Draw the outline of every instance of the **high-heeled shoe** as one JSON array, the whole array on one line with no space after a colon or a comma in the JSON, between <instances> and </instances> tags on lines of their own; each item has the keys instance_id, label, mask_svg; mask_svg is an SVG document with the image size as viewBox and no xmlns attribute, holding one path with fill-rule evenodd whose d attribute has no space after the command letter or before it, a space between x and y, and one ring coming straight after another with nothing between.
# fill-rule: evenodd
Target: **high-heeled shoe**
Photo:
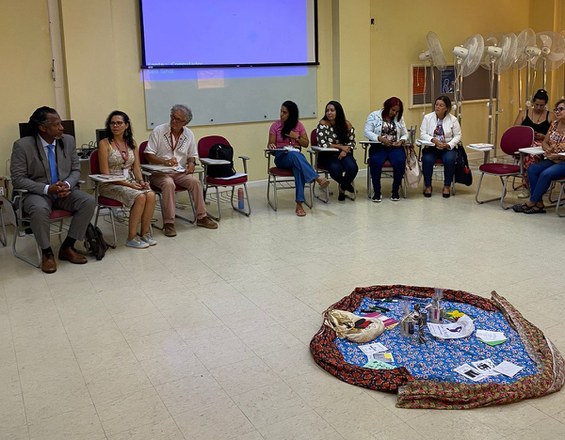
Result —
<instances>
[{"instance_id":1,"label":"high-heeled shoe","mask_svg":"<svg viewBox=\"0 0 565 440\"><path fill-rule=\"evenodd\" d=\"M432 196L432 187L426 187L423 192L424 197L429 198Z\"/></svg>"},{"instance_id":2,"label":"high-heeled shoe","mask_svg":"<svg viewBox=\"0 0 565 440\"><path fill-rule=\"evenodd\" d=\"M449 198L451 194L451 190L450 187L444 187L442 191L442 197L445 198Z\"/></svg>"}]
</instances>

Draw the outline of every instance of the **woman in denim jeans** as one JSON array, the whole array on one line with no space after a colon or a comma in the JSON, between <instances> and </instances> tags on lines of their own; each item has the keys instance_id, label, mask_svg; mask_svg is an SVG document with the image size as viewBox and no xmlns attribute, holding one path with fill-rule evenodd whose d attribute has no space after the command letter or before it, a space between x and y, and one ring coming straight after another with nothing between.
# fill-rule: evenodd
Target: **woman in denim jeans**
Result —
<instances>
[{"instance_id":1,"label":"woman in denim jeans","mask_svg":"<svg viewBox=\"0 0 565 440\"><path fill-rule=\"evenodd\" d=\"M565 153L565 99L561 99L556 103L554 111L556 116L555 120L551 125L542 143L545 159L530 166L527 172L530 183L531 197L526 203L514 205L512 209L516 212L522 212L527 214L546 213L543 200L543 196L550 186L553 180L560 179L565 177L565 157L559 153Z\"/></svg>"},{"instance_id":2,"label":"woman in denim jeans","mask_svg":"<svg viewBox=\"0 0 565 440\"><path fill-rule=\"evenodd\" d=\"M428 198L432 196L432 177L434 164L438 158L444 165L444 183L442 194L444 198L450 198L450 189L454 176L456 153L455 148L461 140L461 128L457 118L450 114L451 105L451 101L448 96L442 95L435 99L434 112L425 115L420 128L420 139L433 144L433 146L425 146L422 153L422 169L424 180L424 196Z\"/></svg>"}]
</instances>

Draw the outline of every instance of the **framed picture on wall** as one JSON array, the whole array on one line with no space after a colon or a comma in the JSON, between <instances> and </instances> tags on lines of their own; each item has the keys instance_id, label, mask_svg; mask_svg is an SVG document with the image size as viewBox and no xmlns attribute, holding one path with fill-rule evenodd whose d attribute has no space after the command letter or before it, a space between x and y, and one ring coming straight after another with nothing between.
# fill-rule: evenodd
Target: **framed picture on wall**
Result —
<instances>
[{"instance_id":1,"label":"framed picture on wall","mask_svg":"<svg viewBox=\"0 0 565 440\"><path fill-rule=\"evenodd\" d=\"M432 66L423 65L411 65L410 78L411 82L410 89L410 108L416 107L431 106L434 99L441 94L449 96L454 101L455 66L451 65L447 65L442 71L434 67L434 91L431 90L432 84ZM464 101L480 101L489 99L490 89L490 71L480 67L474 73L464 78L463 82L462 95ZM496 96L496 81L495 83L494 95Z\"/></svg>"}]
</instances>

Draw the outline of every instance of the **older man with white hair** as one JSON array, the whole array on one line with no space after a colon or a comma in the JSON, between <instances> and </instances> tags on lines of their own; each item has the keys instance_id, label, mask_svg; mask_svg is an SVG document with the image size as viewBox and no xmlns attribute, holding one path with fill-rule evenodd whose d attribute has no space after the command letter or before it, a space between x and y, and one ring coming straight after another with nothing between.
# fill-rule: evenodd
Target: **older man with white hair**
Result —
<instances>
[{"instance_id":1,"label":"older man with white hair","mask_svg":"<svg viewBox=\"0 0 565 440\"><path fill-rule=\"evenodd\" d=\"M149 138L145 153L145 157L149 163L173 167L178 166L184 168L185 172L173 173L154 173L151 177L151 184L162 191L162 206L164 225L163 231L165 236L172 237L176 236L175 223L175 187L186 188L191 194L197 218L196 225L202 227L215 230L219 225L207 215L201 182L193 174L198 156L194 133L185 126L192 120L192 111L184 105L173 105L170 114L170 122L156 126Z\"/></svg>"}]
</instances>

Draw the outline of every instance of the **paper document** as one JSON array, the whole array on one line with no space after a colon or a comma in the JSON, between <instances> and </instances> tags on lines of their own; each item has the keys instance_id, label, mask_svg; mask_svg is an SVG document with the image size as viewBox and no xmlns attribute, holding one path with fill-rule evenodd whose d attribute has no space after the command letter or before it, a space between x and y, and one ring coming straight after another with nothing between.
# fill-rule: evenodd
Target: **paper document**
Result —
<instances>
[{"instance_id":1,"label":"paper document","mask_svg":"<svg viewBox=\"0 0 565 440\"><path fill-rule=\"evenodd\" d=\"M155 172L172 173L179 173L184 172L186 171L184 167L176 166L177 167L168 166L153 164L142 164L141 167L142 169Z\"/></svg>"},{"instance_id":2,"label":"paper document","mask_svg":"<svg viewBox=\"0 0 565 440\"><path fill-rule=\"evenodd\" d=\"M479 150L490 150L494 148L493 144L481 143L476 143L472 144L469 144L469 148Z\"/></svg>"},{"instance_id":3,"label":"paper document","mask_svg":"<svg viewBox=\"0 0 565 440\"><path fill-rule=\"evenodd\" d=\"M88 176L93 180L97 182L104 182L102 183L111 182L116 182L125 180L123 175L96 174L92 174Z\"/></svg>"},{"instance_id":4,"label":"paper document","mask_svg":"<svg viewBox=\"0 0 565 440\"><path fill-rule=\"evenodd\" d=\"M359 345L358 348L370 359L371 359L373 354L378 353L386 352L388 350L387 347L382 344L377 342L378 343L374 343L363 345Z\"/></svg>"},{"instance_id":5,"label":"paper document","mask_svg":"<svg viewBox=\"0 0 565 440\"><path fill-rule=\"evenodd\" d=\"M482 375L481 371L465 363L465 364L461 365L453 370L469 379L475 382L482 380L485 376Z\"/></svg>"},{"instance_id":6,"label":"paper document","mask_svg":"<svg viewBox=\"0 0 565 440\"><path fill-rule=\"evenodd\" d=\"M200 158L200 162L204 164L211 165L219 165L230 164L230 161L220 159L204 158Z\"/></svg>"},{"instance_id":7,"label":"paper document","mask_svg":"<svg viewBox=\"0 0 565 440\"><path fill-rule=\"evenodd\" d=\"M490 331L477 329L476 334L477 338L483 342L487 344L492 346L500 344L506 341L508 339L503 332Z\"/></svg>"},{"instance_id":8,"label":"paper document","mask_svg":"<svg viewBox=\"0 0 565 440\"><path fill-rule=\"evenodd\" d=\"M542 147L526 147L524 148L520 148L518 151L521 153L535 155L539 155L544 153L544 152Z\"/></svg>"},{"instance_id":9,"label":"paper document","mask_svg":"<svg viewBox=\"0 0 565 440\"><path fill-rule=\"evenodd\" d=\"M455 322L446 324L437 324L428 322L427 326L432 336L442 339L455 339L464 338L470 336L475 329L474 324L472 319L466 315L464 315Z\"/></svg>"},{"instance_id":10,"label":"paper document","mask_svg":"<svg viewBox=\"0 0 565 440\"><path fill-rule=\"evenodd\" d=\"M397 367L386 362L382 362L377 360L369 360L364 366L365 368L378 369L388 369L386 370L394 369Z\"/></svg>"},{"instance_id":11,"label":"paper document","mask_svg":"<svg viewBox=\"0 0 565 440\"><path fill-rule=\"evenodd\" d=\"M226 177L219 177L219 179L226 180L231 180L236 179L238 178L247 176L247 174L243 173L235 173L234 175Z\"/></svg>"},{"instance_id":12,"label":"paper document","mask_svg":"<svg viewBox=\"0 0 565 440\"><path fill-rule=\"evenodd\" d=\"M494 367L494 370L508 377L514 377L517 373L523 369L524 368L517 365L507 361L504 361Z\"/></svg>"},{"instance_id":13,"label":"paper document","mask_svg":"<svg viewBox=\"0 0 565 440\"><path fill-rule=\"evenodd\" d=\"M426 146L432 146L436 145L434 143L430 141L427 141L419 139L415 142L419 145Z\"/></svg>"},{"instance_id":14,"label":"paper document","mask_svg":"<svg viewBox=\"0 0 565 440\"><path fill-rule=\"evenodd\" d=\"M473 367L480 371L483 376L496 376L500 374L495 369L494 371L495 366L492 360L487 358L480 361L476 361L472 362L471 363Z\"/></svg>"}]
</instances>

